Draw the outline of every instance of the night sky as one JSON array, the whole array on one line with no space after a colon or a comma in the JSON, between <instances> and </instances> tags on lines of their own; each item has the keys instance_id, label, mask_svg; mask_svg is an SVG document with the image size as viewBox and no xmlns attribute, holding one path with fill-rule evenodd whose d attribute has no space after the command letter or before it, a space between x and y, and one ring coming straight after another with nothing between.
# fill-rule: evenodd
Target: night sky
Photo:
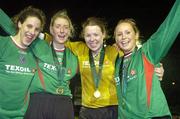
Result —
<instances>
[{"instance_id":1,"label":"night sky","mask_svg":"<svg viewBox=\"0 0 180 119\"><path fill-rule=\"evenodd\" d=\"M42 9L45 13L47 17L47 24L49 24L50 19L53 14L59 10L66 9L75 26L77 33L77 37L78 39L78 34L81 29L80 25L87 17L96 16L104 18L108 23L108 30L111 35L116 24L120 19L125 18L131 18L135 19L143 37L146 39L150 37L154 33L165 18L173 4L176 0L108 0L104 1L92 0L38 0L0 0L0 7L11 17L17 13L26 6L31 5ZM180 34L165 58L162 61L165 71L164 79L161 83L171 109L172 113L176 113L180 114L180 78L179 80L180 74ZM110 38L107 43L112 44L114 41ZM48 27L47 25L45 31L48 32Z\"/></svg>"}]
</instances>

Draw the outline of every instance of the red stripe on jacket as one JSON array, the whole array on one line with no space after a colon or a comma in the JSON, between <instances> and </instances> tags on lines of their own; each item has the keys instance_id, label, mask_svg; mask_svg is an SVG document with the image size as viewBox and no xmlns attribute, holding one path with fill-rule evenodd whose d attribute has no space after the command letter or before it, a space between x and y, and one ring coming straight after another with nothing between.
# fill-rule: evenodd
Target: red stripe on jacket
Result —
<instances>
[{"instance_id":1,"label":"red stripe on jacket","mask_svg":"<svg viewBox=\"0 0 180 119\"><path fill-rule=\"evenodd\" d=\"M145 74L146 85L147 97L147 102L148 108L150 106L151 96L152 82L154 70L154 67L147 58L143 55L144 66Z\"/></svg>"}]
</instances>

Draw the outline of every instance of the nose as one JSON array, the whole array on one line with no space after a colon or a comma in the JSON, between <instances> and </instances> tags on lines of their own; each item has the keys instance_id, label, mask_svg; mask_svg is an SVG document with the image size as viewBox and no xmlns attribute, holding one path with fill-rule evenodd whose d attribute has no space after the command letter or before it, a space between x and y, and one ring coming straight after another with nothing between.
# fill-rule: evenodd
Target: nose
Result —
<instances>
[{"instance_id":1,"label":"nose","mask_svg":"<svg viewBox=\"0 0 180 119\"><path fill-rule=\"evenodd\" d=\"M126 37L126 35L124 34L122 34L122 39L125 39Z\"/></svg>"},{"instance_id":2,"label":"nose","mask_svg":"<svg viewBox=\"0 0 180 119\"><path fill-rule=\"evenodd\" d=\"M90 37L90 41L95 41L96 40L96 36L95 35L91 35Z\"/></svg>"},{"instance_id":3,"label":"nose","mask_svg":"<svg viewBox=\"0 0 180 119\"><path fill-rule=\"evenodd\" d=\"M60 27L60 32L64 32L64 28L62 27Z\"/></svg>"},{"instance_id":4,"label":"nose","mask_svg":"<svg viewBox=\"0 0 180 119\"><path fill-rule=\"evenodd\" d=\"M89 41L93 42L94 41L94 37L92 35L89 40Z\"/></svg>"},{"instance_id":5,"label":"nose","mask_svg":"<svg viewBox=\"0 0 180 119\"><path fill-rule=\"evenodd\" d=\"M34 35L36 31L36 29L35 28L31 28L30 31L30 33Z\"/></svg>"}]
</instances>

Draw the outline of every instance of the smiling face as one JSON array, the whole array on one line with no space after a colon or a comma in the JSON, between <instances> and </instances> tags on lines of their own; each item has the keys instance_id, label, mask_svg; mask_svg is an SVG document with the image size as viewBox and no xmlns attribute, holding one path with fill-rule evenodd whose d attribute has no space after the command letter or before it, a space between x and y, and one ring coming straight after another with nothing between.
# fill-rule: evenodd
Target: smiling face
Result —
<instances>
[{"instance_id":1,"label":"smiling face","mask_svg":"<svg viewBox=\"0 0 180 119\"><path fill-rule=\"evenodd\" d=\"M31 16L27 17L23 23L19 22L18 21L18 25L19 31L18 32L20 35L20 44L22 47L26 47L30 45L36 38L40 32L41 30L41 21L36 17Z\"/></svg>"},{"instance_id":2,"label":"smiling face","mask_svg":"<svg viewBox=\"0 0 180 119\"><path fill-rule=\"evenodd\" d=\"M68 20L64 18L59 17L55 19L53 24L52 25L51 27L50 25L50 31L53 37L53 41L54 43L63 44L67 41L70 35L70 26Z\"/></svg>"},{"instance_id":3,"label":"smiling face","mask_svg":"<svg viewBox=\"0 0 180 119\"><path fill-rule=\"evenodd\" d=\"M123 23L118 24L115 30L115 39L117 44L124 53L127 54L131 52L135 49L136 45L137 34L136 33L131 24L126 22L121 22Z\"/></svg>"},{"instance_id":4,"label":"smiling face","mask_svg":"<svg viewBox=\"0 0 180 119\"><path fill-rule=\"evenodd\" d=\"M103 40L105 36L102 32L100 27L98 25L94 25L92 26L86 26L84 30L84 38L87 45L93 53L96 53L94 54L98 53L103 45Z\"/></svg>"}]
</instances>

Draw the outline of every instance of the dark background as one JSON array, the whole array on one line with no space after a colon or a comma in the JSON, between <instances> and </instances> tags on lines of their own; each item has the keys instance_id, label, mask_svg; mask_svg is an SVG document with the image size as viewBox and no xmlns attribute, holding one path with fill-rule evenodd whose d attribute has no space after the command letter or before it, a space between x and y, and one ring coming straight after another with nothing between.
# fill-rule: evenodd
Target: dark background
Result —
<instances>
[{"instance_id":1,"label":"dark background","mask_svg":"<svg viewBox=\"0 0 180 119\"><path fill-rule=\"evenodd\" d=\"M161 23L162 23L169 11L175 1L176 0L116 0L118 1L112 0L101 1L95 0L39 0L0 0L0 8L4 10L8 15L12 17L22 9L30 5L40 8L44 11L47 17L47 24L49 24L50 19L53 14L59 10L66 9L75 26L77 32L75 39L78 39L78 35L81 29L80 25L86 18L92 16L96 16L104 18L108 23L108 29L110 34L112 34L115 26L119 19L126 18L133 18L135 19L143 37L145 39L149 38L157 29ZM162 61L165 71L164 77L161 83L165 94L167 98L172 114L180 114L180 79L179 81L180 73L180 34L165 58ZM112 44L115 40L109 39L107 43ZM48 32L48 26L46 26L45 31ZM72 82L75 83L76 81Z\"/></svg>"}]
</instances>

